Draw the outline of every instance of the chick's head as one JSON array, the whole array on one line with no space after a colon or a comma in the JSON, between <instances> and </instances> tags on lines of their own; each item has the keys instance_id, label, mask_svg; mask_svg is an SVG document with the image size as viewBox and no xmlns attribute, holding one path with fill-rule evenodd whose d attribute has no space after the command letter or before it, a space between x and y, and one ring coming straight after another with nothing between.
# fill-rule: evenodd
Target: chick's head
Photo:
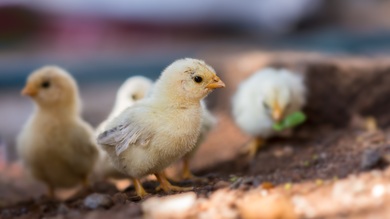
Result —
<instances>
[{"instance_id":1,"label":"chick's head","mask_svg":"<svg viewBox=\"0 0 390 219\"><path fill-rule=\"evenodd\" d=\"M201 60L188 58L184 59L181 59L174 62L169 66L165 69L160 78L157 82L154 89L155 93L158 91L165 96L170 97L177 99L183 99L189 101L193 100L198 101L206 96L213 90L217 88L221 88L226 87L224 83L215 73L214 69Z\"/></svg>"},{"instance_id":2,"label":"chick's head","mask_svg":"<svg viewBox=\"0 0 390 219\"><path fill-rule=\"evenodd\" d=\"M303 77L299 75L290 72L286 70L281 70L276 72L275 70L266 70L261 73L263 78L266 78L263 83L259 85L260 91L262 94L261 98L262 104L263 109L270 115L273 120L278 122L282 120L285 116L291 113L300 109L304 105L305 99L305 91L303 83Z\"/></svg>"},{"instance_id":3,"label":"chick's head","mask_svg":"<svg viewBox=\"0 0 390 219\"><path fill-rule=\"evenodd\" d=\"M30 96L39 106L44 107L58 107L73 106L77 105L78 99L78 89L75 80L64 70L58 67L54 66L45 66L31 73L27 80L26 84L21 93L23 95Z\"/></svg>"},{"instance_id":4,"label":"chick's head","mask_svg":"<svg viewBox=\"0 0 390 219\"><path fill-rule=\"evenodd\" d=\"M144 98L147 95L153 84L153 82L149 79L145 77L141 76L134 76L129 78L122 84L117 93L117 102L128 102L132 103L139 100Z\"/></svg>"}]
</instances>

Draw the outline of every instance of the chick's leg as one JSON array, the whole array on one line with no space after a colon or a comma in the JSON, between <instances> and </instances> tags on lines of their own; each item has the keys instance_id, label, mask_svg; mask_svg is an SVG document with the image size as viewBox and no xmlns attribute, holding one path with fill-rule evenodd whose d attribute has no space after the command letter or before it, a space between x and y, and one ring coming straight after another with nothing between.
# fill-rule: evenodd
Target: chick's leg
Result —
<instances>
[{"instance_id":1,"label":"chick's leg","mask_svg":"<svg viewBox=\"0 0 390 219\"><path fill-rule=\"evenodd\" d=\"M185 156L183 159L183 163L182 176L181 176L183 180L191 180L199 182L206 182L209 180L206 178L200 177L193 175L190 169L190 161L191 157Z\"/></svg>"},{"instance_id":2,"label":"chick's leg","mask_svg":"<svg viewBox=\"0 0 390 219\"><path fill-rule=\"evenodd\" d=\"M167 179L164 173L165 172L159 172L161 173L156 173L155 175L160 184L160 188L162 189L166 192L175 191L188 191L194 189L191 187L183 187L173 186Z\"/></svg>"},{"instance_id":3,"label":"chick's leg","mask_svg":"<svg viewBox=\"0 0 390 219\"><path fill-rule=\"evenodd\" d=\"M141 197L141 198L147 196L145 195L149 195L148 194L144 189L140 181L138 180L140 179L135 178L133 179L132 180L132 181L136 191L136 194Z\"/></svg>"},{"instance_id":4,"label":"chick's leg","mask_svg":"<svg viewBox=\"0 0 390 219\"><path fill-rule=\"evenodd\" d=\"M190 158L186 157L185 158L184 156L183 161L182 178L185 179L191 179L196 177L192 174L192 173L190 169Z\"/></svg>"},{"instance_id":5,"label":"chick's leg","mask_svg":"<svg viewBox=\"0 0 390 219\"><path fill-rule=\"evenodd\" d=\"M248 145L246 147L248 151L247 150L250 159L252 159L254 158L256 154L260 147L261 148L264 144L264 140L262 138L258 137L250 141Z\"/></svg>"}]
</instances>

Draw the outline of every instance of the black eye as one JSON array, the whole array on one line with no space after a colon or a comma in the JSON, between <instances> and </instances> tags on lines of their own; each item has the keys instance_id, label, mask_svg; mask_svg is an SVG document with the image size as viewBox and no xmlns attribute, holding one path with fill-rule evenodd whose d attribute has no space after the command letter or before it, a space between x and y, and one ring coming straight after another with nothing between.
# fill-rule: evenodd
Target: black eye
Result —
<instances>
[{"instance_id":1,"label":"black eye","mask_svg":"<svg viewBox=\"0 0 390 219\"><path fill-rule=\"evenodd\" d=\"M195 82L199 83L202 82L203 78L199 76L196 76L193 78Z\"/></svg>"},{"instance_id":2,"label":"black eye","mask_svg":"<svg viewBox=\"0 0 390 219\"><path fill-rule=\"evenodd\" d=\"M41 85L42 88L49 88L50 86L50 82L48 81L44 81Z\"/></svg>"},{"instance_id":3,"label":"black eye","mask_svg":"<svg viewBox=\"0 0 390 219\"><path fill-rule=\"evenodd\" d=\"M136 94L132 94L131 97L132 100L137 100L141 98Z\"/></svg>"}]
</instances>

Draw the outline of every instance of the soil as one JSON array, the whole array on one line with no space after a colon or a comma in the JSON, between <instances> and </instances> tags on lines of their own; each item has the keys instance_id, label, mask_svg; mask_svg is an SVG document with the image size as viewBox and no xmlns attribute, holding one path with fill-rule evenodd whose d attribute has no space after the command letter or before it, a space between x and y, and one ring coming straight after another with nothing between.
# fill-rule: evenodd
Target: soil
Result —
<instances>
[{"instance_id":1,"label":"soil","mask_svg":"<svg viewBox=\"0 0 390 219\"><path fill-rule=\"evenodd\" d=\"M146 189L151 195L142 200L135 195L134 188L130 186L120 191L110 182L95 182L90 191L80 191L63 201L50 200L44 194L44 190L36 184L26 182L18 164L8 164L0 174L0 218L140 218L144 216L154 218L349 218L390 218L390 209L385 207L390 204L390 132L390 103L387 99L390 95L390 62L386 59L377 58L373 59L363 58L332 57L315 54L244 52L231 55L206 55L205 57L217 70L227 85L227 89L216 92L208 98L209 106L219 118L218 124L195 157L192 164L196 174L205 178L200 181L182 181L174 184L194 187L192 192L168 194L155 191L157 184L152 178L145 179L143 183ZM304 110L309 119L306 123L291 132L268 140L252 161L240 152L250 138L239 131L230 117L230 99L240 81L248 76L256 69L263 66L284 67L304 73L309 92L307 105ZM92 208L85 204L87 197L92 194L103 200L97 206ZM173 177L177 174L177 166L169 170L169 175ZM178 206L179 202L181 207L171 209L170 205Z\"/></svg>"}]
</instances>

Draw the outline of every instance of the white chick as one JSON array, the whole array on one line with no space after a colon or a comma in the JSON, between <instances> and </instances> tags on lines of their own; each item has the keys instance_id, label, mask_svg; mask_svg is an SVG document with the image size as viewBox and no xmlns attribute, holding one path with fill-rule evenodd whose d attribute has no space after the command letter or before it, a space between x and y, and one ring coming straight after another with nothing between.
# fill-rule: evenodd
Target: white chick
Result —
<instances>
[{"instance_id":1,"label":"white chick","mask_svg":"<svg viewBox=\"0 0 390 219\"><path fill-rule=\"evenodd\" d=\"M147 194L138 179L149 174L155 174L163 190L167 192L174 190L180 192L189 188L182 188L171 185L164 175L163 170L168 166L185 155L193 149L200 133L202 111L200 100L207 96L213 89L225 87L224 83L219 79L214 70L203 61L189 58L177 60L167 67L162 73L149 97L139 101L131 107L128 108L107 124L105 131L99 135L98 142L107 152L116 168L132 178L137 194L142 197Z\"/></svg>"},{"instance_id":2,"label":"white chick","mask_svg":"<svg viewBox=\"0 0 390 219\"><path fill-rule=\"evenodd\" d=\"M154 83L149 79L145 77L141 76L134 76L127 79L121 86L117 91L116 98L113 109L105 121L102 122L98 127L95 132L97 135L103 131L108 122L120 114L125 109L132 106L135 102L140 100L144 98L150 91ZM128 177L114 167L106 152L99 147L99 159L98 164L96 167L96 171L101 177L108 178L123 179Z\"/></svg>"},{"instance_id":3,"label":"white chick","mask_svg":"<svg viewBox=\"0 0 390 219\"><path fill-rule=\"evenodd\" d=\"M274 123L282 120L286 115L301 110L305 103L306 99L306 89L304 83L303 76L284 69L279 70L270 68L266 68L256 72L245 81L241 82L232 100L232 106L233 116L236 123L244 132L256 138L248 144L249 154L252 159L261 145L263 145L265 139L275 134L272 127Z\"/></svg>"},{"instance_id":4,"label":"white chick","mask_svg":"<svg viewBox=\"0 0 390 219\"><path fill-rule=\"evenodd\" d=\"M73 78L64 70L58 67L52 66L46 66L35 71L28 77L26 85L22 91L22 95L27 95L32 98L36 106L34 111L20 133L17 140L17 145L18 153L29 172L37 179L45 183L48 187L50 197L54 197L54 188L70 188L82 182L84 186L88 186L88 177L94 166L98 156L98 152L93 134L93 130L80 116L80 103L77 84Z\"/></svg>"}]
</instances>

